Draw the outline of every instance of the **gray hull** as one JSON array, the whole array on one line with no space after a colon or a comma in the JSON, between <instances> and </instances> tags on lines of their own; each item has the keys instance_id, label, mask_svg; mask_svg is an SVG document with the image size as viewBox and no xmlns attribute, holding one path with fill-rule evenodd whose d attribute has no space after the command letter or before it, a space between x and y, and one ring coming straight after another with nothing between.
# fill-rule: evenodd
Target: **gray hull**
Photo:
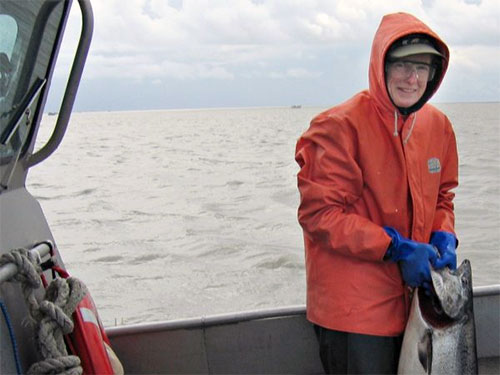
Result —
<instances>
[{"instance_id":1,"label":"gray hull","mask_svg":"<svg viewBox=\"0 0 500 375\"><path fill-rule=\"evenodd\" d=\"M107 333L111 340L113 347L123 364L126 373L137 374L251 374L319 374L323 373L318 354L317 342L312 326L306 319L304 305L286 308L224 315L219 316L107 328ZM488 287L476 288L474 292L474 302L479 370L480 374L499 374L500 336L499 312L500 302L500 285Z\"/></svg>"}]
</instances>

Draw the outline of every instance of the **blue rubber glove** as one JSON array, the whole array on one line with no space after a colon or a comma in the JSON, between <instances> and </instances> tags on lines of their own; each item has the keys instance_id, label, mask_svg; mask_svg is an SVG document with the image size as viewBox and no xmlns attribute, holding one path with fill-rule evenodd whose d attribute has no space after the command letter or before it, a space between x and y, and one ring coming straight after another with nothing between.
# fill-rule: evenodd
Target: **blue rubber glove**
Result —
<instances>
[{"instance_id":1,"label":"blue rubber glove","mask_svg":"<svg viewBox=\"0 0 500 375\"><path fill-rule=\"evenodd\" d=\"M436 247L441 257L437 259L434 268L439 269L443 268L447 266L452 270L456 270L456 265L457 261L456 256L456 252L457 240L454 234L448 232L442 231L436 231L431 233L430 244Z\"/></svg>"},{"instance_id":2,"label":"blue rubber glove","mask_svg":"<svg viewBox=\"0 0 500 375\"><path fill-rule=\"evenodd\" d=\"M408 239L402 236L398 231L391 227L384 227L384 229L391 238L392 242L387 251L386 256L393 261L399 262L400 267L404 281L410 286L414 287L430 285L431 281L430 268L430 263L433 267L437 259L437 254L433 246Z\"/></svg>"}]
</instances>

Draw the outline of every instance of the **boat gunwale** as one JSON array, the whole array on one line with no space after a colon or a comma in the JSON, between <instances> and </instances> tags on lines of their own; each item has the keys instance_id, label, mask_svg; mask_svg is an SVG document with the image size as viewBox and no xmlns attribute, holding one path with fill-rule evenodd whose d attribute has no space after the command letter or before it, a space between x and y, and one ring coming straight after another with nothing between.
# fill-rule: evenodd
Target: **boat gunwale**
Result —
<instances>
[{"instance_id":1,"label":"boat gunwale","mask_svg":"<svg viewBox=\"0 0 500 375\"><path fill-rule=\"evenodd\" d=\"M106 334L110 337L114 337L139 333L157 332L161 331L186 329L205 328L221 325L237 323L256 320L277 318L281 317L290 316L305 315L306 309L305 305L294 305L282 307L258 310L254 310L206 316L180 319L147 323L142 323L112 327L106 327Z\"/></svg>"},{"instance_id":2,"label":"boat gunwale","mask_svg":"<svg viewBox=\"0 0 500 375\"><path fill-rule=\"evenodd\" d=\"M306 305L292 305L283 307L238 312L198 317L146 323L142 323L111 327L106 327L106 334L110 337L114 337L130 335L141 333L155 332L177 330L206 328L215 326L245 322L255 320L297 316L306 314ZM500 284L494 284L492 285L474 287L473 292L473 297L479 297L500 295Z\"/></svg>"},{"instance_id":3,"label":"boat gunwale","mask_svg":"<svg viewBox=\"0 0 500 375\"><path fill-rule=\"evenodd\" d=\"M493 284L491 285L482 286L474 287L473 290L473 296L475 297L479 297L489 295L499 295L500 293L500 284Z\"/></svg>"}]
</instances>

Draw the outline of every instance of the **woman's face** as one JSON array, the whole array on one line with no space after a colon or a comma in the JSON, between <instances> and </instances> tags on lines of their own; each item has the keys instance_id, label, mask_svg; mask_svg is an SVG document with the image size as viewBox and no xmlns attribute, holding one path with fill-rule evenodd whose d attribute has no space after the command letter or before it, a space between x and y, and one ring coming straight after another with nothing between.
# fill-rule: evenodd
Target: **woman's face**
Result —
<instances>
[{"instance_id":1,"label":"woman's face","mask_svg":"<svg viewBox=\"0 0 500 375\"><path fill-rule=\"evenodd\" d=\"M431 54L420 54L418 55L413 55L398 59L396 61L389 63L386 76L386 82L389 94L394 104L399 107L404 108L412 107L422 96L426 89L429 78L432 73L431 60Z\"/></svg>"}]
</instances>

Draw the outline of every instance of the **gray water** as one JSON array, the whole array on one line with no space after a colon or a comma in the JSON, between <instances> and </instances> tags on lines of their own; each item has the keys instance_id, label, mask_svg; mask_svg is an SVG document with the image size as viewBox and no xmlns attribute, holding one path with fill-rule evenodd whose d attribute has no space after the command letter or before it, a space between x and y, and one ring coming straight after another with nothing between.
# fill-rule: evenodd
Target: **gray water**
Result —
<instances>
[{"instance_id":1,"label":"gray water","mask_svg":"<svg viewBox=\"0 0 500 375\"><path fill-rule=\"evenodd\" d=\"M105 325L124 324L182 318L305 303L305 279L302 233L296 219L298 196L296 185L297 166L294 160L295 142L315 114L325 108L261 108L126 112L74 113L64 142L51 158L29 172L27 188L40 202L69 271L84 281L91 291ZM500 284L500 194L500 103L438 104L452 121L457 135L460 158L460 186L456 192L456 226L460 240L459 259L471 259L475 285ZM48 135L57 117L48 115L43 119L37 148Z\"/></svg>"}]
</instances>

